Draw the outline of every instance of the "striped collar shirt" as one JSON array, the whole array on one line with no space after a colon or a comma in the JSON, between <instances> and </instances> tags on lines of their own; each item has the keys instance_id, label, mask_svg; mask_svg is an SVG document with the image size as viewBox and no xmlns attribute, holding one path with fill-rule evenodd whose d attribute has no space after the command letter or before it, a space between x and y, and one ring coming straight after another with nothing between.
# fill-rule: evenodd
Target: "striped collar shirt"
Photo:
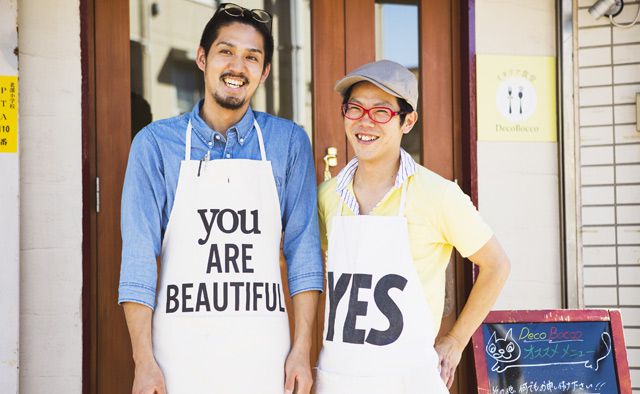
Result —
<instances>
[{"instance_id":1,"label":"striped collar shirt","mask_svg":"<svg viewBox=\"0 0 640 394\"><path fill-rule=\"evenodd\" d=\"M360 209L359 204L353 192L351 185L358 165L358 159L354 157L339 173L336 177L337 185L336 191L340 196L341 201L348 206L355 215L360 215ZM412 175L416 172L417 165L413 158L404 149L400 149L400 165L394 185L394 189L399 187Z\"/></svg>"}]
</instances>

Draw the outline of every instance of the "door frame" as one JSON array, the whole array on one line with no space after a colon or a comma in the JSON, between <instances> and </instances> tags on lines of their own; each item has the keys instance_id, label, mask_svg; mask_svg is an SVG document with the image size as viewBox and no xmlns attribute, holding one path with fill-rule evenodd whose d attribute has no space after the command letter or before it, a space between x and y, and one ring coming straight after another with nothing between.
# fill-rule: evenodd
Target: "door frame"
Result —
<instances>
[{"instance_id":1,"label":"door frame","mask_svg":"<svg viewBox=\"0 0 640 394\"><path fill-rule=\"evenodd\" d=\"M95 177L91 158L95 156L94 148L95 126L95 80L94 71L95 63L94 52L95 40L93 39L94 19L93 1L80 0L81 50L82 95L81 99L82 145L82 226L83 230L82 247L83 260L82 267L83 282L82 291L82 321L83 325L82 336L82 394L89 394L95 371L93 358L96 356L93 350L92 332L95 322L90 318L96 305L92 305L92 275L91 262L95 260L91 246L95 244L96 237L92 227L91 208L96 202L91 200L90 178Z\"/></svg>"},{"instance_id":2,"label":"door frame","mask_svg":"<svg viewBox=\"0 0 640 394\"><path fill-rule=\"evenodd\" d=\"M126 10L115 6L116 0L80 0L82 93L82 127L83 237L82 246L83 262L82 320L83 324L83 394L98 393L97 359L98 317L101 308L97 303L98 286L97 269L99 223L96 211L96 178L98 174L98 155L115 152L113 147L126 146L125 161L130 141L114 140L110 147L97 147L97 129L126 128L130 112L129 104L128 51L122 53L113 48L118 39L129 41L128 0ZM461 187L478 207L477 178L477 149L475 43L475 0L429 0L429 10L421 9L421 21L420 40L456 54L448 72L454 87L446 98L456 110L441 117L452 122L452 140L447 140L445 146L423 144L424 164L449 179L456 179ZM316 158L324 156L327 147L331 146L331 138L341 138L346 147L339 111L320 112L319 109L339 108L340 100L337 94L320 96L315 93L332 85L350 69L366 61L372 47L348 48L349 57L345 56L345 37L344 18L348 13L358 12L359 7L371 5L373 0L315 0L311 2L313 114L314 130L329 130L329 133L313 133L314 145L318 177L324 169ZM458 255L455 259L454 274L458 284L456 298L456 316L460 312L478 272ZM467 351L459 369L458 392L464 392L476 384L470 352ZM429 31L429 18L443 18L443 12L450 22L449 40L442 40L437 31ZM119 92L127 91L126 100L107 100L103 90L97 95L97 87L109 86L109 90ZM119 218L119 200L100 207L103 218L112 211L112 217ZM438 86L442 79L435 75L422 74L422 89ZM429 111L430 102L423 100L420 111L422 117L439 116ZM124 177L124 168L115 168L113 177L108 179L116 184ZM333 22L333 28L323 31L317 29L324 17ZM337 169L345 166L349 152L339 152ZM111 73L125 77L109 79L102 73L107 68ZM334 55L321 59L316 55L330 50ZM105 110L117 114L116 118L105 116ZM423 134L423 141L436 137ZM112 36L118 25L120 35ZM123 152L116 149L115 154L122 157ZM422 57L421 66L430 60ZM130 357L122 363L131 362ZM373 20L373 15L364 16ZM446 163L453 163L448 169Z\"/></svg>"},{"instance_id":3,"label":"door frame","mask_svg":"<svg viewBox=\"0 0 640 394\"><path fill-rule=\"evenodd\" d=\"M112 307L116 304L121 242L119 232L120 198L97 198L101 195L120 195L131 140L130 119L129 0L80 0L82 92L82 112L83 236L83 380L82 387L83 393L110 393L103 383L99 369L98 356L118 362L104 363L117 379L133 377L133 364L130 347L123 349L100 345L100 339L118 335L125 336L124 313ZM106 270L111 275L104 275L105 267L97 265L99 252L107 261L118 262L118 270ZM97 323L101 320L108 321L121 321L120 330L106 330ZM98 303L98 298L102 293L109 302ZM102 180L101 184L97 183L97 176Z\"/></svg>"}]
</instances>

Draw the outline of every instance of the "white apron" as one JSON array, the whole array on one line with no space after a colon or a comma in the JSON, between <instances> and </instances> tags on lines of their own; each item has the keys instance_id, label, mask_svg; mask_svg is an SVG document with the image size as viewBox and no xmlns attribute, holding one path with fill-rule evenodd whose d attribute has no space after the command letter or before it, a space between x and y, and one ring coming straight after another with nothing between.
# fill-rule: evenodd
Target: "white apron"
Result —
<instances>
[{"instance_id":1,"label":"white apron","mask_svg":"<svg viewBox=\"0 0 640 394\"><path fill-rule=\"evenodd\" d=\"M191 122L186 130L185 159L181 164L175 200L163 243L158 299L152 327L154 355L164 374L168 394L221 393L249 393L282 394L284 385L284 363L290 347L289 329L279 269L279 250L281 234L281 222L279 202L271 165L267 160L260 126L254 122L261 153L261 160L242 159L202 161L190 160L191 142Z\"/></svg>"},{"instance_id":2,"label":"white apron","mask_svg":"<svg viewBox=\"0 0 640 394\"><path fill-rule=\"evenodd\" d=\"M320 356L316 380L316 394L386 394L449 393L438 372L438 358L433 346L436 333L429 308L424 297L420 282L412 261L406 219L403 215L405 203L407 181L403 185L399 216L341 216L342 202L333 221L329 241L327 267L327 296L322 350Z\"/></svg>"}]
</instances>

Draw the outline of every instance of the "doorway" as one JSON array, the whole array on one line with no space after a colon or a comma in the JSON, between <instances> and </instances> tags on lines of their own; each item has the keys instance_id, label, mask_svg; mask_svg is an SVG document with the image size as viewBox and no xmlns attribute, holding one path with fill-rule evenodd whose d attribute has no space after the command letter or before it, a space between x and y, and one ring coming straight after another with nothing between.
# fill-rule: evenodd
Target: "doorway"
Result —
<instances>
[{"instance_id":1,"label":"doorway","mask_svg":"<svg viewBox=\"0 0 640 394\"><path fill-rule=\"evenodd\" d=\"M333 90L336 81L359 65L383 58L397 61L414 72L418 78L420 91L418 110L421 121L410 133L410 138L403 137L403 147L419 163L450 180L455 180L477 204L475 177L475 119L470 111L475 105L474 85L470 81L474 73L473 19L474 1L458 0L313 0L312 4L313 80L313 99L314 153L317 165L316 170L319 181L327 168L322 159L330 152L336 152L337 166L329 169L333 177L353 156L343 131L342 120L339 110L341 99ZM445 333L452 327L468 296L473 280L473 267L455 253L447 271L445 309L440 332ZM458 369L452 393L469 393L475 385L470 352L466 351ZM320 307L318 318L321 334L323 311ZM317 338L319 347L322 339L320 334Z\"/></svg>"},{"instance_id":2,"label":"doorway","mask_svg":"<svg viewBox=\"0 0 640 394\"><path fill-rule=\"evenodd\" d=\"M338 166L327 168L334 177L352 156L342 129L339 95L332 90L335 82L347 72L357 66L383 57L398 61L413 70L419 78L421 99L418 110L422 120L402 146L420 163L449 179L458 181L466 192L474 197L472 145L472 117L465 116L469 103L467 75L471 75L467 62L468 18L473 8L473 0L406 1L344 0L292 0L288 2L251 1L250 8L264 8L276 14L279 30L275 30L277 52L288 56L273 56L278 66L254 100L253 107L292 119L304 126L312 141L318 181L322 181L328 149L334 148ZM132 134L150 120L176 115L193 105L202 86L188 49L198 44L189 38L189 28L200 34L203 23L193 21L211 17L200 10L215 10L216 1L189 0L188 23L182 18L164 22L184 29L171 31L172 37L163 37L149 21L176 18L178 1L123 0L82 0L83 20L82 38L85 81L85 199L85 359L84 393L130 393L133 374L130 344L122 310L116 303L120 263L120 232L119 227L120 195ZM472 278L471 266L455 256L447 273L447 296L441 332L451 327L467 295ZM452 393L467 393L473 385L473 370L463 360ZM315 361L321 344L323 311L319 311L313 355ZM164 39L162 56L150 57L152 35ZM295 15L305 15L309 19L300 23Z\"/></svg>"}]
</instances>

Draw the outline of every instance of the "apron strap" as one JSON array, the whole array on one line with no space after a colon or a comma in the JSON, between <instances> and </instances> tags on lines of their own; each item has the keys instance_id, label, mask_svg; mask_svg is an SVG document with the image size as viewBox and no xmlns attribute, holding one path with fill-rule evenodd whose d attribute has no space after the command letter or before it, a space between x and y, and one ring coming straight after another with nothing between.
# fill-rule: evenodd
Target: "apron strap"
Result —
<instances>
[{"instance_id":1,"label":"apron strap","mask_svg":"<svg viewBox=\"0 0 640 394\"><path fill-rule=\"evenodd\" d=\"M190 160L191 147L191 143L192 127L190 119L186 130L185 143L185 160L188 161Z\"/></svg>"},{"instance_id":2,"label":"apron strap","mask_svg":"<svg viewBox=\"0 0 640 394\"><path fill-rule=\"evenodd\" d=\"M267 161L266 156L264 143L261 128L257 121L254 118L254 126L256 130L259 142L259 144L261 155L261 160L263 161Z\"/></svg>"},{"instance_id":3,"label":"apron strap","mask_svg":"<svg viewBox=\"0 0 640 394\"><path fill-rule=\"evenodd\" d=\"M185 136L185 160L190 160L191 146L191 142L192 128L191 121L189 120ZM266 155L264 143L261 128L256 120L254 120L254 126L256 130L258 138L261 155L261 160L266 162Z\"/></svg>"},{"instance_id":4,"label":"apron strap","mask_svg":"<svg viewBox=\"0 0 640 394\"><path fill-rule=\"evenodd\" d=\"M399 208L399 212L398 215L400 216L404 216L405 207L406 203L406 194L408 182L408 179L403 182L402 189L401 199Z\"/></svg>"}]
</instances>

